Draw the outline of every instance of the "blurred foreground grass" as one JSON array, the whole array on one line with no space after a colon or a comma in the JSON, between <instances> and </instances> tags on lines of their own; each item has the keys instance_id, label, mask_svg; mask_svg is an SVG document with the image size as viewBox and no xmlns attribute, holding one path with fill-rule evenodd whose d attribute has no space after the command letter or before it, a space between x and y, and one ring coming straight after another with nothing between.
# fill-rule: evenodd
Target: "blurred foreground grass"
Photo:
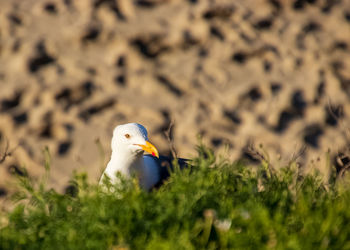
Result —
<instances>
[{"instance_id":1,"label":"blurred foreground grass","mask_svg":"<svg viewBox=\"0 0 350 250\"><path fill-rule=\"evenodd\" d=\"M20 201L13 211L0 214L0 249L219 249L350 249L350 189L336 183L333 177L326 185L318 175L300 176L294 163L278 171L272 171L265 163L256 170L238 163L230 163L223 160L217 160L209 149L200 148L198 157L192 160L192 167L182 171L174 171L167 183L157 190L146 192L139 189L135 181L121 180L121 185L109 186L109 191L88 183L86 175L82 174L76 175L72 182L80 190L71 194L61 194L45 187L45 181L34 180L28 177L19 177L21 189L13 198ZM47 161L46 168L50 167Z\"/></svg>"}]
</instances>

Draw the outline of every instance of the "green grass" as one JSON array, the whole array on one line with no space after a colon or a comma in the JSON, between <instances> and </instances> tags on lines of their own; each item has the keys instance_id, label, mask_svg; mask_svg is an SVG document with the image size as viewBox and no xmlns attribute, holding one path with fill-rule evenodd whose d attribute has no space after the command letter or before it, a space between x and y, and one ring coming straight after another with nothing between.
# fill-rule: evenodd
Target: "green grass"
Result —
<instances>
[{"instance_id":1,"label":"green grass","mask_svg":"<svg viewBox=\"0 0 350 250\"><path fill-rule=\"evenodd\" d=\"M325 185L317 175L300 176L293 164L278 171L271 171L266 164L256 170L238 163L215 160L214 156L209 150L201 148L198 157L193 160L192 167L183 171L174 171L167 183L157 190L146 192L139 189L135 181L121 180L121 184L113 186L109 185L109 192L95 185L88 184L86 174L75 175L73 182L80 190L74 196L61 194L53 190L46 190L44 182L23 177L19 177L22 188L15 196L16 200L24 199L24 203L20 203L11 212L0 215L0 249L166 249L350 249L350 191L344 186L340 187L333 181Z\"/></svg>"}]
</instances>

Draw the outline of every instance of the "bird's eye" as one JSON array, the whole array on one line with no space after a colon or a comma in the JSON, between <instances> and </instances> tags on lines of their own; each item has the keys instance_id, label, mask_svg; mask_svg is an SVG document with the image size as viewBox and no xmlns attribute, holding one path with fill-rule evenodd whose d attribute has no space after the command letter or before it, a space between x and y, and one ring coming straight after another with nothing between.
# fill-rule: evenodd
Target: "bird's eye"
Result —
<instances>
[{"instance_id":1,"label":"bird's eye","mask_svg":"<svg viewBox=\"0 0 350 250\"><path fill-rule=\"evenodd\" d=\"M125 136L128 140L131 136L129 134L125 134Z\"/></svg>"}]
</instances>

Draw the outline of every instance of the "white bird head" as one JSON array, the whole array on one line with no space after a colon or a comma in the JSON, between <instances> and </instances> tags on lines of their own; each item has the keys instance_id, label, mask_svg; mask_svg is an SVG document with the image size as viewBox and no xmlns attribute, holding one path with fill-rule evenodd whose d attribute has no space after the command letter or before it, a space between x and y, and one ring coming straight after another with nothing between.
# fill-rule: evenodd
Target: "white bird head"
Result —
<instances>
[{"instance_id":1,"label":"white bird head","mask_svg":"<svg viewBox=\"0 0 350 250\"><path fill-rule=\"evenodd\" d=\"M127 123L129 124L120 125L115 128L113 132L113 136L111 145L112 149L112 152L117 152L123 151L131 155L137 155L141 154L145 151L153 155L154 156L159 157L158 152L154 145L149 142L146 128L140 124L136 123Z\"/></svg>"}]
</instances>

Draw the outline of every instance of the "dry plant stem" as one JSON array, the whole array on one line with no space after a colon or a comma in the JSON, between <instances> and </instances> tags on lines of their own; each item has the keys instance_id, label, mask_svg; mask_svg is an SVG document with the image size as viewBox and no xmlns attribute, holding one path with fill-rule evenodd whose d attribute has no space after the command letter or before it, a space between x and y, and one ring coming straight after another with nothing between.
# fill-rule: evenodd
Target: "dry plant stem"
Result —
<instances>
[{"instance_id":1,"label":"dry plant stem","mask_svg":"<svg viewBox=\"0 0 350 250\"><path fill-rule=\"evenodd\" d=\"M257 149L256 149L255 145L251 142L246 148L245 151L249 154L255 159L259 161L260 161L260 163L264 165L266 164L270 175L271 177L273 167L268 158L262 153Z\"/></svg>"},{"instance_id":2,"label":"dry plant stem","mask_svg":"<svg viewBox=\"0 0 350 250\"><path fill-rule=\"evenodd\" d=\"M13 152L17 149L18 145L16 146L11 150L9 150L9 142L6 138L6 144L5 149L3 154L0 158L0 164L4 162L5 161L7 157L11 156Z\"/></svg>"},{"instance_id":3,"label":"dry plant stem","mask_svg":"<svg viewBox=\"0 0 350 250\"><path fill-rule=\"evenodd\" d=\"M297 153L294 152L291 159L289 163L290 164L297 161L302 155L304 155L307 149L306 145L303 145L297 152Z\"/></svg>"},{"instance_id":4,"label":"dry plant stem","mask_svg":"<svg viewBox=\"0 0 350 250\"><path fill-rule=\"evenodd\" d=\"M175 140L171 139L170 132L171 134L171 129L173 128L174 124L174 120L171 120L170 124L169 124L168 128L164 133L168 141L170 146L170 150L172 155L174 159L175 159L179 158L177 157L177 153L175 149L174 141Z\"/></svg>"},{"instance_id":5,"label":"dry plant stem","mask_svg":"<svg viewBox=\"0 0 350 250\"><path fill-rule=\"evenodd\" d=\"M333 118L340 124L342 132L343 132L347 142L350 146L350 128L344 124L334 112L332 109L332 107L330 99L328 99L328 105L327 105L329 113L332 117ZM341 168L337 176L337 178L340 178L344 176L346 170L350 169L350 162L344 165L342 160L349 156L350 159L350 154L347 154L343 152L344 155L343 156L339 156L339 153L336 159L337 162Z\"/></svg>"},{"instance_id":6,"label":"dry plant stem","mask_svg":"<svg viewBox=\"0 0 350 250\"><path fill-rule=\"evenodd\" d=\"M250 144L246 147L245 151L250 154L253 158L261 162L266 161L267 161L266 157L261 153L258 151L253 143L248 143Z\"/></svg>"},{"instance_id":7,"label":"dry plant stem","mask_svg":"<svg viewBox=\"0 0 350 250\"><path fill-rule=\"evenodd\" d=\"M342 167L339 172L337 176L337 178L340 178L344 176L345 172L349 169L350 169L350 162L348 162L348 163L344 165L342 160L347 157L349 156L345 155L342 155L344 156L339 156L337 157L337 161L340 166L342 166Z\"/></svg>"},{"instance_id":8,"label":"dry plant stem","mask_svg":"<svg viewBox=\"0 0 350 250\"><path fill-rule=\"evenodd\" d=\"M329 113L332 117L333 118L341 125L341 129L344 134L345 137L349 145L350 143L350 128L349 126L345 126L345 125L334 112L332 109L331 102L329 98L328 101L328 105L327 105Z\"/></svg>"}]
</instances>

